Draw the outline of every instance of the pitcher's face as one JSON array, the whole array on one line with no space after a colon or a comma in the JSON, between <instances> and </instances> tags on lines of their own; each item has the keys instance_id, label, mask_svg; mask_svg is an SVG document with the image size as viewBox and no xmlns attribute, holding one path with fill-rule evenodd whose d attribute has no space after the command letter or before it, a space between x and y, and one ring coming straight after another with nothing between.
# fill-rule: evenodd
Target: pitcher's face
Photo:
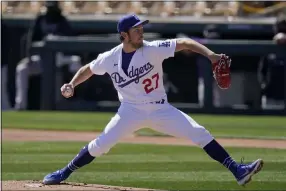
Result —
<instances>
[{"instance_id":1,"label":"pitcher's face","mask_svg":"<svg viewBox=\"0 0 286 191\"><path fill-rule=\"evenodd\" d=\"M135 27L134 27L129 30L127 34L128 34L128 37L127 42L130 43L130 44L133 48L137 49L143 46L143 36L144 32L143 29L143 25L139 25Z\"/></svg>"}]
</instances>

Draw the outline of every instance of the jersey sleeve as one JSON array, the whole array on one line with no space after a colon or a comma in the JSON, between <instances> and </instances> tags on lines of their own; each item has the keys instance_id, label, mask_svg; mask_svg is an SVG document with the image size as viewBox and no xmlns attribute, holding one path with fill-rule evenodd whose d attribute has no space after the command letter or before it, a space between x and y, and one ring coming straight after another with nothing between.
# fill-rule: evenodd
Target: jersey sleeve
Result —
<instances>
[{"instance_id":1,"label":"jersey sleeve","mask_svg":"<svg viewBox=\"0 0 286 191\"><path fill-rule=\"evenodd\" d=\"M106 72L106 68L105 68L107 64L107 59L106 54L100 53L102 54L99 54L97 58L89 63L89 66L92 72L97 75L104 75Z\"/></svg>"},{"instance_id":2,"label":"jersey sleeve","mask_svg":"<svg viewBox=\"0 0 286 191\"><path fill-rule=\"evenodd\" d=\"M176 45L176 39L169 39L167 40L159 40L151 42L152 46L155 47L154 54L154 56L158 57L163 60L168 58L170 57L174 57L175 53Z\"/></svg>"}]
</instances>

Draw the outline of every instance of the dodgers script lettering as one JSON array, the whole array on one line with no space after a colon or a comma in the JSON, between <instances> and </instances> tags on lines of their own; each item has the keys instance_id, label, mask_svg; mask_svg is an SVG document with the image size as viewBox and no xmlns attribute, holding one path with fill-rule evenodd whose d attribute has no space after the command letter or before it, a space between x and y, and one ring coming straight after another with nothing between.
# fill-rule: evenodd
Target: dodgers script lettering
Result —
<instances>
[{"instance_id":1,"label":"dodgers script lettering","mask_svg":"<svg viewBox=\"0 0 286 191\"><path fill-rule=\"evenodd\" d=\"M137 84L139 83L139 79L146 75L151 71L153 70L154 66L152 65L148 62L148 63L138 68L134 68L132 65L131 69L128 74L128 77L131 78L129 81L123 77L117 72L115 72L111 74L111 78L113 79L114 83L119 84L121 84L118 86L122 88L134 82Z\"/></svg>"}]
</instances>

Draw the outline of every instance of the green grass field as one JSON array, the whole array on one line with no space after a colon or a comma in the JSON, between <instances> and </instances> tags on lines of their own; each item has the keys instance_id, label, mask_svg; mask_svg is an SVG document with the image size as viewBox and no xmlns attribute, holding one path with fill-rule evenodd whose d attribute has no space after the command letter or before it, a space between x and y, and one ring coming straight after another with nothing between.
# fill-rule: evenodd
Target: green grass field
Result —
<instances>
[{"instance_id":1,"label":"green grass field","mask_svg":"<svg viewBox=\"0 0 286 191\"><path fill-rule=\"evenodd\" d=\"M246 187L239 186L230 172L221 165L211 159L199 147L122 144L118 144L106 155L98 158L91 164L79 170L70 177L67 181L77 182L137 187L170 190L286 190L286 149L274 149L226 148L238 162L242 156L248 162L261 157L265 162L263 170L253 178L252 182ZM2 145L2 180L41 180L46 174L64 166L71 160L86 143L74 142L8 142L4 141ZM42 112L2 112L2 128L40 129L51 130L96 131L102 131L114 113L75 113L60 112L56 113ZM281 117L230 116L190 115L197 121L208 129L217 137L225 137L279 139L286 139L286 118ZM163 135L148 129L144 129L137 132L142 135Z\"/></svg>"},{"instance_id":2,"label":"green grass field","mask_svg":"<svg viewBox=\"0 0 286 191\"><path fill-rule=\"evenodd\" d=\"M106 155L98 158L91 164L79 170L68 179L69 181L102 184L139 187L160 189L177 190L285 190L286 180L286 150L262 149L228 148L228 150L237 161L244 155L246 162L253 160L262 156L265 162L263 170L253 178L253 181L245 187L238 186L231 173L218 163L210 159L201 149L194 147L146 145L118 144ZM4 142L2 146L2 180L41 180L48 173L62 167L67 164L82 147L86 143L70 142L40 142L34 143L28 142L22 143Z\"/></svg>"},{"instance_id":3,"label":"green grass field","mask_svg":"<svg viewBox=\"0 0 286 191\"><path fill-rule=\"evenodd\" d=\"M2 112L2 128L14 128L35 129L58 130L88 131L102 131L105 126L114 114L115 113L106 113L66 112L13 112ZM196 121L206 127L215 137L225 137L267 139L286 139L286 117L252 116L225 116L217 115L219 116L205 115L191 115ZM147 128L136 132L141 135L162 135L161 133L155 132Z\"/></svg>"}]
</instances>

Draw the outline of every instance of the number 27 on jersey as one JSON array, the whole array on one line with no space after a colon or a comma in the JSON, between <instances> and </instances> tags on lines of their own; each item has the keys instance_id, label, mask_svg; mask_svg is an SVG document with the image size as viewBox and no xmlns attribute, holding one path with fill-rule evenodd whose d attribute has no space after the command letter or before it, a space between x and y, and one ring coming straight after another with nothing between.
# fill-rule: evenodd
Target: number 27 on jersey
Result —
<instances>
[{"instance_id":1,"label":"number 27 on jersey","mask_svg":"<svg viewBox=\"0 0 286 191\"><path fill-rule=\"evenodd\" d=\"M158 88L159 74L158 73L154 74L151 78L147 78L143 80L142 84L144 84L144 89L147 94L148 94L154 90Z\"/></svg>"}]
</instances>

